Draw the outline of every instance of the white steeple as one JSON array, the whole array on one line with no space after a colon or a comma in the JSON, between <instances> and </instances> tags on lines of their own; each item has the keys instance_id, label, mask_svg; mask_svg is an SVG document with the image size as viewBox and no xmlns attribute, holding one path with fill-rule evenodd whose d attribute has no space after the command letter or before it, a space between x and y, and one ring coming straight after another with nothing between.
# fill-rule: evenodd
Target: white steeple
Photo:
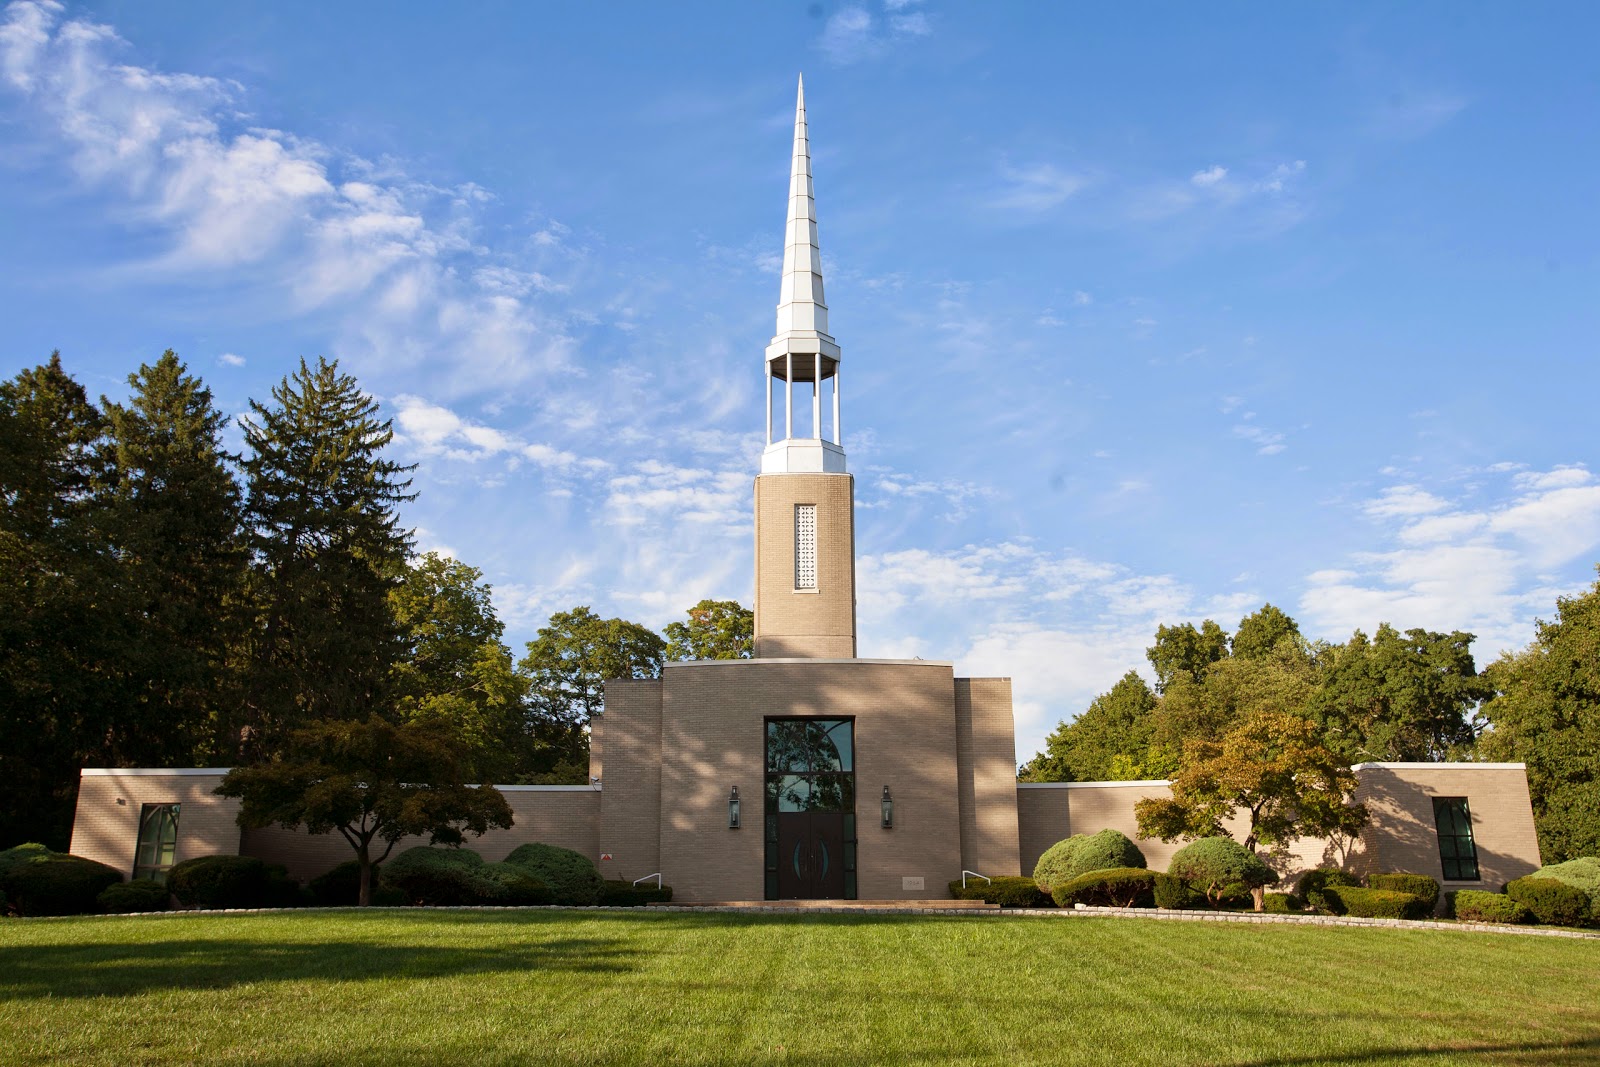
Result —
<instances>
[{"instance_id":1,"label":"white steeple","mask_svg":"<svg viewBox=\"0 0 1600 1067\"><path fill-rule=\"evenodd\" d=\"M782 282L775 334L765 353L767 394L767 446L762 459L762 473L807 472L844 473L845 462L841 436L838 380L840 348L828 332L828 310L824 296L802 78L798 88ZM775 438L773 392L774 382L782 382L782 435ZM803 410L795 412L795 384L809 382L810 419ZM822 382L831 380L831 432L825 440ZM796 416L809 423L809 433L801 433Z\"/></svg>"}]
</instances>

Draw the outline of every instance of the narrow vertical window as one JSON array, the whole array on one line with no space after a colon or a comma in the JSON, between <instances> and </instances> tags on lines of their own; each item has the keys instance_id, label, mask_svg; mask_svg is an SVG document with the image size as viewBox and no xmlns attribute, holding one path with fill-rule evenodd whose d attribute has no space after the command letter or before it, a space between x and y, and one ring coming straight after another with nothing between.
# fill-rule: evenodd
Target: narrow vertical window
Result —
<instances>
[{"instance_id":1,"label":"narrow vertical window","mask_svg":"<svg viewBox=\"0 0 1600 1067\"><path fill-rule=\"evenodd\" d=\"M1433 802L1443 879L1447 881L1479 881L1479 871L1467 798L1434 797Z\"/></svg>"},{"instance_id":2,"label":"narrow vertical window","mask_svg":"<svg viewBox=\"0 0 1600 1067\"><path fill-rule=\"evenodd\" d=\"M175 859L177 827L181 805L175 804L146 804L142 806L133 877L137 880L143 879L164 883Z\"/></svg>"},{"instance_id":3,"label":"narrow vertical window","mask_svg":"<svg viewBox=\"0 0 1600 1067\"><path fill-rule=\"evenodd\" d=\"M800 590L815 590L817 586L817 547L816 504L797 504L795 508L795 589Z\"/></svg>"}]
</instances>

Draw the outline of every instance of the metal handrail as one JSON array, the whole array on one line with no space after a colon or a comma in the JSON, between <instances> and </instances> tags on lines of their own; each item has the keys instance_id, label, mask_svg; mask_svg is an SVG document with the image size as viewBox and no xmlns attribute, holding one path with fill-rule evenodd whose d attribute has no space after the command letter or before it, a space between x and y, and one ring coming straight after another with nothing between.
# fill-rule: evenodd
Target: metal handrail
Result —
<instances>
[{"instance_id":1,"label":"metal handrail","mask_svg":"<svg viewBox=\"0 0 1600 1067\"><path fill-rule=\"evenodd\" d=\"M970 876L983 879L988 884L992 884L992 879L977 872L964 870L962 872L962 887L964 890L967 886L967 877Z\"/></svg>"},{"instance_id":2,"label":"metal handrail","mask_svg":"<svg viewBox=\"0 0 1600 1067\"><path fill-rule=\"evenodd\" d=\"M637 886L642 882L655 878L657 888L660 889L662 885L662 876L660 872L656 872L634 880L632 883L633 886Z\"/></svg>"}]
</instances>

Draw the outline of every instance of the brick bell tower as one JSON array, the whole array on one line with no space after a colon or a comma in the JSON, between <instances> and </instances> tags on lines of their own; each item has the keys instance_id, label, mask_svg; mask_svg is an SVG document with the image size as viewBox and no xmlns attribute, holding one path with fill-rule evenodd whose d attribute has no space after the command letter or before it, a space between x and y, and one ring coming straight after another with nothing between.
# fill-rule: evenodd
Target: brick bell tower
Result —
<instances>
[{"instance_id":1,"label":"brick bell tower","mask_svg":"<svg viewBox=\"0 0 1600 1067\"><path fill-rule=\"evenodd\" d=\"M840 428L839 347L828 331L828 311L824 297L802 80L798 90L782 284L775 335L765 352L767 443L755 483L755 657L760 658L852 659L856 657L853 477L847 472ZM781 417L782 438L775 437L775 417ZM780 392L781 413L775 413L774 391ZM810 387L800 395L797 412L796 385Z\"/></svg>"}]
</instances>

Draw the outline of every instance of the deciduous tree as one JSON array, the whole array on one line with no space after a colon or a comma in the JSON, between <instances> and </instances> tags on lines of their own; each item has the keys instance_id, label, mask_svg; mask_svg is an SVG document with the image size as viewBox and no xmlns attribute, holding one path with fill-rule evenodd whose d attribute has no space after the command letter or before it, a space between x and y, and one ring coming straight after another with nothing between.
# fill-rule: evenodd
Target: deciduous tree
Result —
<instances>
[{"instance_id":1,"label":"deciduous tree","mask_svg":"<svg viewBox=\"0 0 1600 1067\"><path fill-rule=\"evenodd\" d=\"M663 630L667 641L665 653L666 659L674 661L751 658L753 654L753 612L734 601L718 601L706 599L687 610L687 621L669 623Z\"/></svg>"},{"instance_id":2,"label":"deciduous tree","mask_svg":"<svg viewBox=\"0 0 1600 1067\"><path fill-rule=\"evenodd\" d=\"M1154 732L1157 701L1144 679L1131 670L1107 692L1097 697L1085 711L1070 723L1063 723L1048 737L1045 749L1020 773L1021 780L1038 782L1106 781L1138 779L1145 776Z\"/></svg>"}]
</instances>

